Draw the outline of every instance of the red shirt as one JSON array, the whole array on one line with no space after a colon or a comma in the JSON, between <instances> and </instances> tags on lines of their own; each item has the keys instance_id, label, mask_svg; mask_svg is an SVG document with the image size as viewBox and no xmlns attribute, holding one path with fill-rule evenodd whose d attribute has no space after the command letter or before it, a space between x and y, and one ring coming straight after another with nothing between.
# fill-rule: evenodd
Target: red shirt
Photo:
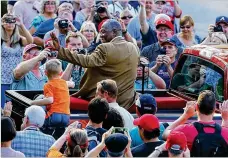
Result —
<instances>
[{"instance_id":1,"label":"red shirt","mask_svg":"<svg viewBox=\"0 0 228 158\"><path fill-rule=\"evenodd\" d=\"M183 124L185 125L181 125L175 128L173 131L180 131L184 133L187 139L187 144L190 151L192 147L192 145L193 143L195 138L198 134L198 132L196 128L195 128L193 124ZM224 139L228 145L228 128L226 128L222 127L221 134ZM215 129L214 128L206 127L204 129L205 134L206 133L214 133L215 131ZM212 124L216 123L214 121L210 122L205 122L199 121L200 123L205 124Z\"/></svg>"}]
</instances>

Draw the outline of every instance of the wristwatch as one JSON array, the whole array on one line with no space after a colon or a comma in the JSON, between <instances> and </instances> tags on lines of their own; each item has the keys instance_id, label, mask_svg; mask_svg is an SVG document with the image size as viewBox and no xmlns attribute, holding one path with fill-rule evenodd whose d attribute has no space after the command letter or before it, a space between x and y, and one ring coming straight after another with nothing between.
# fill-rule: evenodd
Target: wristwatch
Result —
<instances>
[{"instance_id":1,"label":"wristwatch","mask_svg":"<svg viewBox=\"0 0 228 158\"><path fill-rule=\"evenodd\" d=\"M122 33L123 35L127 33L127 28L124 32L123 30Z\"/></svg>"}]
</instances>

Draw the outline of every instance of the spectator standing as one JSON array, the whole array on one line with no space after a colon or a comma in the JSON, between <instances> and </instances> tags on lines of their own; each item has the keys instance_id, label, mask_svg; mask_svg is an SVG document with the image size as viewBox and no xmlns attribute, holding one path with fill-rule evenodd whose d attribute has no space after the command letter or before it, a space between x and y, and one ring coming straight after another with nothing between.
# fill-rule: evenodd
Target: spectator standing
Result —
<instances>
[{"instance_id":1,"label":"spectator standing","mask_svg":"<svg viewBox=\"0 0 228 158\"><path fill-rule=\"evenodd\" d=\"M228 17L226 16L218 16L215 21L215 25L209 25L209 35L213 33L214 32L214 28L220 26L222 27L222 30L226 37L227 41L228 44Z\"/></svg>"},{"instance_id":2,"label":"spectator standing","mask_svg":"<svg viewBox=\"0 0 228 158\"><path fill-rule=\"evenodd\" d=\"M22 61L22 57L23 47L33 42L32 36L30 34L26 29L24 25L21 22L19 18L17 18L11 14L4 14L1 20L1 49L1 94L2 92L1 99L1 105L3 108L5 101L5 90L11 89L10 88L10 84L13 82L12 77L12 72L15 67ZM19 32L20 28L25 36L21 36Z\"/></svg>"},{"instance_id":3,"label":"spectator standing","mask_svg":"<svg viewBox=\"0 0 228 158\"><path fill-rule=\"evenodd\" d=\"M46 157L83 157L86 155L88 146L88 139L87 134L85 130L79 129L77 128L78 124L77 120L76 122L69 125L64 133L51 147L47 153ZM67 147L65 150L64 154L60 152L60 150L64 144L66 142Z\"/></svg>"},{"instance_id":4,"label":"spectator standing","mask_svg":"<svg viewBox=\"0 0 228 158\"><path fill-rule=\"evenodd\" d=\"M23 62L22 62L19 64L17 66L13 71L13 82L11 86L11 89L16 90L42 90L44 85L47 81L47 77L43 71L41 70L40 65L41 61L47 58L48 56L47 52L44 51L40 52L40 47L34 44L29 44L24 48L23 55Z\"/></svg>"},{"instance_id":5,"label":"spectator standing","mask_svg":"<svg viewBox=\"0 0 228 158\"><path fill-rule=\"evenodd\" d=\"M60 78L62 73L61 62L57 59L51 59L46 63L46 67L45 71L48 78L48 82L44 85L44 97L43 99L35 100L30 103L31 105L35 105L46 106L46 117L45 122L43 126L43 129L44 133L50 134L54 131L56 131L61 128L64 132L63 128L67 127L69 123L70 119L70 98L68 86L66 81ZM55 128L53 129L50 128Z\"/></svg>"},{"instance_id":6,"label":"spectator standing","mask_svg":"<svg viewBox=\"0 0 228 158\"><path fill-rule=\"evenodd\" d=\"M40 7L37 0L21 0L17 1L13 8L13 13L14 15L19 17L21 21L25 26L26 29L29 29L30 25L31 25L32 21L39 13L40 9L39 7Z\"/></svg>"},{"instance_id":7,"label":"spectator standing","mask_svg":"<svg viewBox=\"0 0 228 158\"><path fill-rule=\"evenodd\" d=\"M101 40L102 44L99 45L91 55L73 54L67 49L61 48L59 44L58 45L58 40L54 34L52 34L53 44L54 49L58 50L58 58L87 68L83 77L80 84L80 90L75 94L73 96L77 97L81 96L82 99L90 99L94 97L96 92L96 83L104 79L109 78L115 80L119 91L119 95L117 97L117 101L121 107L129 108L134 102L135 98L134 83L136 76L138 58L139 50L133 43L127 42L121 37L122 33L121 27L120 23L115 20L111 19L105 22L102 26L101 32ZM78 105L77 103L74 104Z\"/></svg>"},{"instance_id":8,"label":"spectator standing","mask_svg":"<svg viewBox=\"0 0 228 158\"><path fill-rule=\"evenodd\" d=\"M213 116L216 108L216 101L215 96L213 92L208 90L207 90L200 92L197 102L192 101L188 102L187 102L185 110L183 114L172 124L166 129L163 135L164 138L167 138L170 132L173 131L178 131L183 132L186 136L188 144L188 147L191 152L191 156L200 156L204 157L211 156L220 156L218 157L224 156L228 156L228 128L224 127L222 127L214 122L213 120ZM184 124L190 117L194 116L195 112L195 109L198 117L198 121L192 124ZM198 139L201 144L201 139L199 138L203 137L203 133L209 134L208 135L207 139L204 139L204 144L197 148L196 144L193 142L197 141L196 138ZM211 142L216 142L218 143L220 147L216 147L216 144L211 145ZM210 138L215 138L214 135L220 136L213 140L209 139ZM201 151L199 155L194 151L197 151L197 149ZM225 107L224 109L222 109L226 111L225 113L227 113L227 109ZM219 132L216 130L220 128ZM222 116L226 116L224 114L224 112ZM200 133L202 135L197 135ZM201 129L203 130L198 130Z\"/></svg>"},{"instance_id":9,"label":"spectator standing","mask_svg":"<svg viewBox=\"0 0 228 158\"><path fill-rule=\"evenodd\" d=\"M119 111L124 121L124 127L128 128L129 130L133 128L134 127L133 123L134 119L132 115L125 109L122 107L116 102L118 93L118 88L115 81L114 80L106 79L108 80L103 80L97 83L97 86L96 95L106 99L108 101L109 105L109 107L114 108L118 111Z\"/></svg>"},{"instance_id":10,"label":"spectator standing","mask_svg":"<svg viewBox=\"0 0 228 158\"><path fill-rule=\"evenodd\" d=\"M43 126L45 118L45 112L42 107L37 106L33 105L34 106L31 106L25 110L25 117L23 118L23 122L21 126L22 131L18 131L16 137L12 142L12 148L16 150L20 151L25 154L26 157L44 157L51 146L55 141L55 140L52 136L44 134L39 129Z\"/></svg>"},{"instance_id":11,"label":"spectator standing","mask_svg":"<svg viewBox=\"0 0 228 158\"><path fill-rule=\"evenodd\" d=\"M79 89L79 85L82 77L84 73L84 68L80 66L72 64L73 63L67 63L66 61L62 61L62 66L65 71L63 73L61 78L67 81L68 81L72 80L75 84L74 89ZM68 34L66 38L66 48L73 52L79 50L84 53L86 54L85 48L84 50L83 47L83 39L81 33L77 32L77 33L72 32Z\"/></svg>"},{"instance_id":12,"label":"spectator standing","mask_svg":"<svg viewBox=\"0 0 228 158\"><path fill-rule=\"evenodd\" d=\"M157 104L155 98L150 94L142 94L136 102L136 113L139 118L144 115L147 114L151 114L155 115L157 111ZM140 145L144 143L144 142L140 136L139 128L137 127L136 127L131 130L130 131L130 135L132 139L132 143L131 146L132 148ZM159 139L162 140L162 135L165 129L164 125L161 123L160 122L159 128L160 132Z\"/></svg>"},{"instance_id":13,"label":"spectator standing","mask_svg":"<svg viewBox=\"0 0 228 158\"><path fill-rule=\"evenodd\" d=\"M172 37L173 33L173 26L171 22L167 20L163 19L158 19L156 22L156 31L158 42L155 43L147 46L142 50L141 55L142 56L148 58L150 64L154 61L155 61L158 56L159 55L164 54L162 50L161 43L162 43L167 40L167 39ZM183 51L183 49L178 47L177 56L175 57L179 57L179 56ZM149 33L148 36L150 39Z\"/></svg>"},{"instance_id":14,"label":"spectator standing","mask_svg":"<svg viewBox=\"0 0 228 158\"><path fill-rule=\"evenodd\" d=\"M195 45L201 43L201 38L197 35L195 34L194 29L194 22L191 16L186 16L188 15L181 17L180 22L180 26L181 32L177 34L176 34L171 38L176 41L178 47L184 48Z\"/></svg>"},{"instance_id":15,"label":"spectator standing","mask_svg":"<svg viewBox=\"0 0 228 158\"><path fill-rule=\"evenodd\" d=\"M1 116L1 157L25 157L25 156L22 152L18 151L15 150L11 148L12 141L16 136L17 132L16 131L16 127L15 123L13 119L7 116L3 116L2 118Z\"/></svg>"},{"instance_id":16,"label":"spectator standing","mask_svg":"<svg viewBox=\"0 0 228 158\"><path fill-rule=\"evenodd\" d=\"M36 32L37 28L41 25L40 24L47 20L52 19L56 17L56 14L55 14L57 11L58 5L57 0L42 0L41 5L41 9L40 14L33 19L29 29L30 34L32 35Z\"/></svg>"},{"instance_id":17,"label":"spectator standing","mask_svg":"<svg viewBox=\"0 0 228 158\"><path fill-rule=\"evenodd\" d=\"M95 148L102 140L102 135L107 131L103 128L102 127L103 121L104 121L109 110L109 106L107 101L104 99L98 97L91 100L88 106L88 109L89 121L85 129L87 132L89 143L88 149L89 151ZM104 150L98 153L102 158L108 154L104 151L106 150Z\"/></svg>"},{"instance_id":18,"label":"spectator standing","mask_svg":"<svg viewBox=\"0 0 228 158\"><path fill-rule=\"evenodd\" d=\"M177 44L172 39L168 39L160 45L164 48L165 48L165 54L163 55L158 55L158 56L155 61L151 63L151 70L158 75L164 80L166 84L166 88L169 88L170 82L170 80L173 74L175 66L176 66L177 62L176 58L178 49Z\"/></svg>"},{"instance_id":19,"label":"spectator standing","mask_svg":"<svg viewBox=\"0 0 228 158\"><path fill-rule=\"evenodd\" d=\"M154 151L157 146L161 145L164 141L160 141L158 137L159 137L160 133L159 121L157 117L152 114L145 114L141 116L141 117L134 120L134 125L138 126L139 130L140 137L141 137L144 143L140 145L135 147L131 150L133 157L147 157Z\"/></svg>"},{"instance_id":20,"label":"spectator standing","mask_svg":"<svg viewBox=\"0 0 228 158\"><path fill-rule=\"evenodd\" d=\"M43 39L46 33L54 29L54 24L56 19L50 19L40 24L40 25L37 29L35 33L33 34L34 38L34 43L38 45L43 47L44 43ZM57 10L58 10L57 13L58 17L56 18L66 17L73 17L73 8L71 1L70 2L66 1L62 1L64 2L61 2ZM80 30L81 24L80 26L79 22L73 20L72 22L74 26L77 30ZM67 14L72 14L72 15L67 16L69 15ZM70 18L72 19L74 18Z\"/></svg>"},{"instance_id":21,"label":"spectator standing","mask_svg":"<svg viewBox=\"0 0 228 158\"><path fill-rule=\"evenodd\" d=\"M135 16L130 22L127 28L131 36L136 39L138 47L141 48L142 48L142 36L140 30L141 27L140 24L141 17L139 16ZM154 8L154 1L152 0L146 0L145 5L140 5L141 9L140 7L139 15L144 8L145 10L145 22L153 29L155 29L154 21L155 17L156 14L153 12Z\"/></svg>"}]
</instances>

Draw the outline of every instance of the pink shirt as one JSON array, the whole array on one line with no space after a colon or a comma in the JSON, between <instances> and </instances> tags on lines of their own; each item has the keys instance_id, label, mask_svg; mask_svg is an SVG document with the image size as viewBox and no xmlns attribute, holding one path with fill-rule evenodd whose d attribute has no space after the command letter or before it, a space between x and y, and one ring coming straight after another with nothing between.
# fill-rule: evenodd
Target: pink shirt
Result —
<instances>
[{"instance_id":1,"label":"pink shirt","mask_svg":"<svg viewBox=\"0 0 228 158\"><path fill-rule=\"evenodd\" d=\"M183 124L185 125L181 125L175 128L173 131L180 131L184 133L187 139L187 142L189 150L191 150L192 146L193 143L195 138L198 134L198 132L196 128L195 128L193 124ZM227 144L228 142L228 128L226 128L222 127L221 134L224 139L226 142ZM215 131L215 129L214 128L206 127L204 129L205 134L206 133L214 133ZM205 124L212 124L216 123L214 121L210 122L205 122L199 121L200 123Z\"/></svg>"}]
</instances>

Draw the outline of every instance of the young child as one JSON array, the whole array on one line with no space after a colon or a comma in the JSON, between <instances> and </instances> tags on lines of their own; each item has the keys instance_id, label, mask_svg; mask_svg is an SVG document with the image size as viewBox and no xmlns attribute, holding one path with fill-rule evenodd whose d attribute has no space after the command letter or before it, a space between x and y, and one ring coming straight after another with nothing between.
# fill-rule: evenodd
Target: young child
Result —
<instances>
[{"instance_id":1,"label":"young child","mask_svg":"<svg viewBox=\"0 0 228 158\"><path fill-rule=\"evenodd\" d=\"M70 97L69 92L68 85L66 81L60 78L62 73L61 63L59 60L55 59L50 59L46 64L45 68L45 72L48 78L48 82L44 85L44 97L43 99L35 100L31 102L31 105L39 105L46 106L46 117L45 122L43 127L45 128L50 127L67 127L69 123L70 117Z\"/></svg>"}]
</instances>

